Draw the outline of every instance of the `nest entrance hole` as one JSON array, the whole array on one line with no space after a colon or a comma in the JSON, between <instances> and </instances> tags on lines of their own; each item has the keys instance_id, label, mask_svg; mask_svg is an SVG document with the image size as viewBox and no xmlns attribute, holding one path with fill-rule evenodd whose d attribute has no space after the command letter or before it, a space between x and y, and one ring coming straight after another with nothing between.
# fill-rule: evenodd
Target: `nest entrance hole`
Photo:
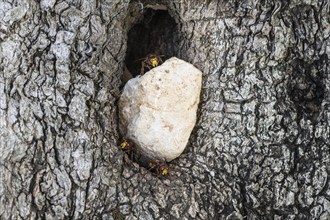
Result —
<instances>
[{"instance_id":1,"label":"nest entrance hole","mask_svg":"<svg viewBox=\"0 0 330 220\"><path fill-rule=\"evenodd\" d=\"M125 68L122 79L123 85L132 77L140 76L143 59L152 54L155 55L160 56L163 61L174 56L180 58L179 53L180 43L182 39L179 29L179 25L169 13L165 5L154 4L156 5L144 4L143 9L141 1L131 1L128 14L125 21L125 26L127 33L127 46L124 64ZM139 152L138 148L134 147L129 151L125 151L129 160L136 163L153 173L156 173L158 177L159 175L156 168L150 168L150 164L151 158L148 157ZM121 133L121 140L126 139L125 135Z\"/></svg>"},{"instance_id":2,"label":"nest entrance hole","mask_svg":"<svg viewBox=\"0 0 330 220\"><path fill-rule=\"evenodd\" d=\"M177 23L170 15L167 10L161 7L159 11L157 7L152 8L148 8L143 10L142 17L139 22L132 26L128 32L127 37L127 48L125 60L125 64L127 69L133 77L138 76L141 72L142 63L144 58L151 54L162 55L161 59L164 61L169 58L173 56L178 56L179 46L179 42L180 36ZM157 10L153 9L156 8Z\"/></svg>"}]
</instances>

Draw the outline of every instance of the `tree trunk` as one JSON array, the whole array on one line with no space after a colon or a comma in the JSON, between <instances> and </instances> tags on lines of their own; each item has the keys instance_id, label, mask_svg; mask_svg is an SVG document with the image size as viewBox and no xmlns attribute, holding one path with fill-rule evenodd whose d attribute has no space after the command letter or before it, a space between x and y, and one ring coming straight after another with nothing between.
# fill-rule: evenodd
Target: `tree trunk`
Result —
<instances>
[{"instance_id":1,"label":"tree trunk","mask_svg":"<svg viewBox=\"0 0 330 220\"><path fill-rule=\"evenodd\" d=\"M233 1L161 0L162 5L156 5L156 1L76 0L69 2L50 0L33 1L29 0L0 2L0 112L1 118L0 219L125 219L267 219L330 219L330 183L328 179L330 163L330 62L330 6L328 1L300 1L258 0ZM117 102L123 83L121 79L125 65L135 76L141 66L134 64L136 58L157 49L167 57L175 56L190 62L203 71L203 86L197 122L186 151L181 157L170 163L171 173L164 177L158 177L132 161L117 147L119 142Z\"/></svg>"}]
</instances>

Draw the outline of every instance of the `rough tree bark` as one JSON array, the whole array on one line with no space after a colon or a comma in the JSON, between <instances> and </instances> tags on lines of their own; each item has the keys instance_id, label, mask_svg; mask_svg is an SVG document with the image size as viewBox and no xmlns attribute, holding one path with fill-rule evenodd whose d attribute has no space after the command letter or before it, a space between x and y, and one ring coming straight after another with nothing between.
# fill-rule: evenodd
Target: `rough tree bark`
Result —
<instances>
[{"instance_id":1,"label":"rough tree bark","mask_svg":"<svg viewBox=\"0 0 330 220\"><path fill-rule=\"evenodd\" d=\"M197 122L187 150L180 158L171 163L172 175L161 179L131 162L117 147L120 138L118 132L117 104L127 45L127 31L148 6L157 1L85 0L59 1L52 0L5 0L0 3L0 132L1 136L0 185L0 219L124 219L243 219L330 219L330 183L328 177L330 170L330 69L329 65L330 45L330 8L328 0L311 1L259 0L228 1L166 0L162 1L177 24L180 36L175 55L192 63L203 71L203 87Z\"/></svg>"}]
</instances>

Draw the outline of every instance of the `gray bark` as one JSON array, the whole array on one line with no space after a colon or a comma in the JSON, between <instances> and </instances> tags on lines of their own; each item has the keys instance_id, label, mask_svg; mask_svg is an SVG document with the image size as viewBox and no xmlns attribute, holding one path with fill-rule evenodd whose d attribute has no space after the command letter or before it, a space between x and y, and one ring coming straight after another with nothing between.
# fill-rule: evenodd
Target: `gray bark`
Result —
<instances>
[{"instance_id":1,"label":"gray bark","mask_svg":"<svg viewBox=\"0 0 330 220\"><path fill-rule=\"evenodd\" d=\"M330 184L328 177L330 170L330 63L330 6L328 1L299 1L259 0L229 1L163 0L170 14L178 25L180 36L175 55L193 64L203 71L203 86L197 122L186 151L182 156L171 163L171 175L160 178L129 160L117 147L120 140L118 130L117 103L124 66L128 31L141 17L149 2L110 0L39 1L25 0L19 1L5 0L0 3L0 150L0 219L124 219L275 219L330 219Z\"/></svg>"}]
</instances>

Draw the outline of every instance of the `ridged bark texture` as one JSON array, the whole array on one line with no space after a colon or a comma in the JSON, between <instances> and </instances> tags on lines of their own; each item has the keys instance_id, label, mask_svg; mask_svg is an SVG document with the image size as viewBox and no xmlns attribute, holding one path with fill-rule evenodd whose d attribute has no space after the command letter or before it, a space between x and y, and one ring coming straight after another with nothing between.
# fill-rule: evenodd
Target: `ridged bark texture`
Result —
<instances>
[{"instance_id":1,"label":"ridged bark texture","mask_svg":"<svg viewBox=\"0 0 330 220\"><path fill-rule=\"evenodd\" d=\"M175 20L180 36L175 46L176 56L193 64L203 72L203 85L197 123L186 151L181 157L172 162L170 175L160 178L134 163L117 148L119 141L117 103L120 92L127 42L127 33L148 7L157 1L87 0L58 1L54 0L4 0L0 5L0 219L125 219L281 219L330 219L330 212L330 160L330 8L329 1L241 0L228 1L166 0L161 1Z\"/></svg>"}]
</instances>

